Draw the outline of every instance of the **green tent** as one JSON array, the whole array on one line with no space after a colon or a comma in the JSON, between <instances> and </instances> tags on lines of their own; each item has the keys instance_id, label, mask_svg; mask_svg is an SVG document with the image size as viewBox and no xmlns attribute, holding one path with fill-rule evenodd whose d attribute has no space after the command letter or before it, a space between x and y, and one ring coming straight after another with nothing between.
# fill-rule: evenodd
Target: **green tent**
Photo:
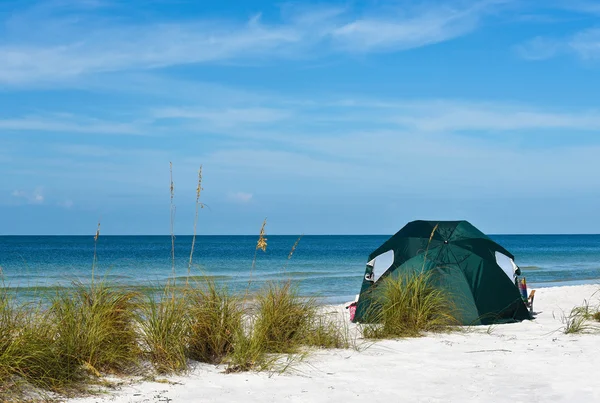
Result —
<instances>
[{"instance_id":1,"label":"green tent","mask_svg":"<svg viewBox=\"0 0 600 403\"><path fill-rule=\"evenodd\" d=\"M514 256L509 252L466 221L414 221L409 223L370 255L356 308L354 322L367 322L366 314L376 306L378 287L386 277L424 270L431 271L436 285L447 289L457 312L458 319L465 325L486 324L518 321L532 318L514 282L514 272L518 273L518 268L514 263Z\"/></svg>"}]
</instances>

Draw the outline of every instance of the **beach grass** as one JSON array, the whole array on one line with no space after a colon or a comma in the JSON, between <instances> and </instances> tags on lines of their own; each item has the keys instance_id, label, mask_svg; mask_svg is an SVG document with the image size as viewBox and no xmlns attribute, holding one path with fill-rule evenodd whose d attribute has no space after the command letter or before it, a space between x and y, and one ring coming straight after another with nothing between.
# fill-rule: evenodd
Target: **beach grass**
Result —
<instances>
[{"instance_id":1,"label":"beach grass","mask_svg":"<svg viewBox=\"0 0 600 403\"><path fill-rule=\"evenodd\" d=\"M16 339L19 333L19 329L22 328L17 312L12 304L12 300L5 290L0 293L0 398L3 398L14 389L13 375L17 369L20 359L18 351L18 343Z\"/></svg>"},{"instance_id":2,"label":"beach grass","mask_svg":"<svg viewBox=\"0 0 600 403\"><path fill-rule=\"evenodd\" d=\"M562 319L563 325L563 334L576 334L584 332L589 329L588 321L586 316L582 307L574 307L567 316L563 314Z\"/></svg>"},{"instance_id":3,"label":"beach grass","mask_svg":"<svg viewBox=\"0 0 600 403\"><path fill-rule=\"evenodd\" d=\"M257 263L258 253L267 249L266 218L262 224L250 270L250 280L244 294L236 294L216 284L212 276L191 276L199 209L205 206L200 201L202 186L202 170L198 172L193 240L188 262L188 271L184 285L178 285L175 268L175 241L174 220L175 216L173 168L170 163L170 194L171 276L164 286L135 289L103 280L96 281L97 248L100 237L100 222L93 238L93 257L89 284L75 282L69 287L55 287L50 295L40 296L39 301L18 305L8 287L0 286L0 401L25 401L31 390L55 392L65 396L89 391L90 385L99 383L103 375L146 375L178 373L189 369L191 360L225 366L225 372L273 370L278 366L284 371L307 355L307 347L349 348L350 341L347 324L340 327L337 319L320 311L316 299L302 297L291 280L268 283L258 292L250 293L252 275ZM287 257L288 263L300 241L299 237Z\"/></svg>"},{"instance_id":4,"label":"beach grass","mask_svg":"<svg viewBox=\"0 0 600 403\"><path fill-rule=\"evenodd\" d=\"M420 337L426 332L446 332L456 328L458 323L451 296L446 289L434 286L434 272L425 270L428 254L432 240L438 228L437 223L432 230L426 247L422 266L420 271L401 273L397 275L386 277L378 287L377 293L366 315L368 319L367 324L363 326L363 334L366 338L375 339L403 337Z\"/></svg>"},{"instance_id":5,"label":"beach grass","mask_svg":"<svg viewBox=\"0 0 600 403\"><path fill-rule=\"evenodd\" d=\"M339 317L333 317L331 313L321 312L314 298L302 297L290 281L268 283L255 295L248 313L245 315L246 321L244 328L238 328L231 353L227 358L228 365L227 372L237 372L255 370L277 371L282 372L289 369L309 355L311 347L330 348L348 348L352 345L347 324L339 324Z\"/></svg>"},{"instance_id":6,"label":"beach grass","mask_svg":"<svg viewBox=\"0 0 600 403\"><path fill-rule=\"evenodd\" d=\"M232 354L236 341L243 329L244 308L241 298L230 293L226 287L219 288L212 279L208 278L202 283L188 290L189 311L190 315L189 357L194 360L214 364L221 364Z\"/></svg>"},{"instance_id":7,"label":"beach grass","mask_svg":"<svg viewBox=\"0 0 600 403\"><path fill-rule=\"evenodd\" d=\"M374 339L404 337L420 337L426 332L443 332L451 330L457 323L452 307L451 299L446 290L433 286L431 272L422 272L404 273L398 276L388 277L382 282L374 304L367 314L369 321L363 328L364 337Z\"/></svg>"},{"instance_id":8,"label":"beach grass","mask_svg":"<svg viewBox=\"0 0 600 403\"><path fill-rule=\"evenodd\" d=\"M145 296L145 300L140 309L138 317L138 321L141 332L141 341L143 353L146 359L150 361L157 372L163 374L185 371L188 367L188 342L190 334L190 323L189 306L187 302L185 293L179 291L173 286L168 284L161 295L157 297L151 294Z\"/></svg>"},{"instance_id":9,"label":"beach grass","mask_svg":"<svg viewBox=\"0 0 600 403\"><path fill-rule=\"evenodd\" d=\"M351 337L348 322L338 316L336 313L330 314L323 312L319 312L312 320L307 337L304 343L309 346L330 349L346 349L355 346L355 341Z\"/></svg>"},{"instance_id":10,"label":"beach grass","mask_svg":"<svg viewBox=\"0 0 600 403\"><path fill-rule=\"evenodd\" d=\"M271 370L277 361L277 357L268 354L264 344L262 344L260 339L254 336L253 328L250 322L247 329L238 329L234 336L233 348L227 357L226 373L233 373L251 371Z\"/></svg>"},{"instance_id":11,"label":"beach grass","mask_svg":"<svg viewBox=\"0 0 600 403\"><path fill-rule=\"evenodd\" d=\"M573 307L569 313L570 314L561 314L561 320L563 324L562 331L566 334L577 334L600 330L599 326L594 323L600 320L600 307L596 306L597 307L592 306L590 302L591 298L583 301L582 305ZM593 298L596 293L594 293Z\"/></svg>"},{"instance_id":12,"label":"beach grass","mask_svg":"<svg viewBox=\"0 0 600 403\"><path fill-rule=\"evenodd\" d=\"M306 344L311 334L311 326L316 316L318 307L314 298L302 298L290 281L267 283L263 289L256 294L257 304L256 321L254 325L254 335L269 353L296 353L301 346Z\"/></svg>"},{"instance_id":13,"label":"beach grass","mask_svg":"<svg viewBox=\"0 0 600 403\"><path fill-rule=\"evenodd\" d=\"M25 401L33 388L37 388L66 394L78 388L78 382L84 379L85 373L67 365L62 354L55 344L57 326L48 316L47 312L32 304L24 305L17 305L13 299L5 294L0 297L0 401Z\"/></svg>"},{"instance_id":14,"label":"beach grass","mask_svg":"<svg viewBox=\"0 0 600 403\"><path fill-rule=\"evenodd\" d=\"M56 335L53 342L66 366L73 369L82 367L92 375L98 376L102 373L127 374L137 365L139 353L138 333L135 329L139 294L122 289L117 289L101 281L90 285L76 284L67 292L57 294L53 299L48 318L56 325Z\"/></svg>"}]
</instances>

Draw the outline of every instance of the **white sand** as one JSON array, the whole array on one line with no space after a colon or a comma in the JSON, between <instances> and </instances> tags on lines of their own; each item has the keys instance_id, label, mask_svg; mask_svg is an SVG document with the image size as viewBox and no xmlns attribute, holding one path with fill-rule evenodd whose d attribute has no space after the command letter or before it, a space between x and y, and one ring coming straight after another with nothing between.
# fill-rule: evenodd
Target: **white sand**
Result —
<instances>
[{"instance_id":1,"label":"white sand","mask_svg":"<svg viewBox=\"0 0 600 403\"><path fill-rule=\"evenodd\" d=\"M472 331L443 335L432 335L417 339L380 341L361 352L350 350L318 351L296 367L294 372L281 375L271 375L264 373L223 374L222 369L200 364L186 376L169 377L171 384L147 382L124 386L106 396L69 400L73 403L110 402L357 402L365 403L384 402L584 402L600 401L600 333L572 335L562 334L561 315L590 297L600 288L594 285L537 289L534 307L538 315L534 321L495 326L489 334L488 327L478 327ZM593 299L593 304L598 304L599 292Z\"/></svg>"}]
</instances>

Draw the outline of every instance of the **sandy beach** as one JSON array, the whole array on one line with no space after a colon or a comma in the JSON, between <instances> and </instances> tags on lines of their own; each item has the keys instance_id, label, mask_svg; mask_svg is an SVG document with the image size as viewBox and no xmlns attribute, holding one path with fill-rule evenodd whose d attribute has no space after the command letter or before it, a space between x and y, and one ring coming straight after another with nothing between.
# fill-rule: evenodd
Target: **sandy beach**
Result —
<instances>
[{"instance_id":1,"label":"sandy beach","mask_svg":"<svg viewBox=\"0 0 600 403\"><path fill-rule=\"evenodd\" d=\"M600 334L594 333L567 335L562 332L562 316L586 300L598 305L600 292L591 297L600 288L596 285L580 285L537 289L534 307L536 320L490 327L482 326L451 334L436 334L416 339L388 340L375 343L361 351L347 350L323 350L315 352L291 370L283 374L254 373L224 374L223 369L198 363L187 375L158 378L159 382L137 382L123 381L121 386L102 395L69 400L70 403L115 402L291 402L466 402L581 402L600 401L600 386L597 381L600 350ZM343 305L330 308L343 311Z\"/></svg>"}]
</instances>

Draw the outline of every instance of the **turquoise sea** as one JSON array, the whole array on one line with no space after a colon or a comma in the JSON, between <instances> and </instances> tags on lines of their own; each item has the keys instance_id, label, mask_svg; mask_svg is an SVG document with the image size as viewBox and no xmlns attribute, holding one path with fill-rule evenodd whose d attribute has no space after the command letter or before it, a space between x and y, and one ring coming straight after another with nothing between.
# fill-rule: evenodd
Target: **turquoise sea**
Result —
<instances>
[{"instance_id":1,"label":"turquoise sea","mask_svg":"<svg viewBox=\"0 0 600 403\"><path fill-rule=\"evenodd\" d=\"M250 282L252 288L258 288L269 280L290 278L298 284L302 293L322 297L324 302L337 303L352 300L359 290L368 255L390 236L303 236L290 261L287 256L298 237L292 236L268 236L267 252L258 251L255 269L251 271L257 236L197 236L192 269L192 276L207 275L235 290L245 290ZM58 286L69 286L75 280L86 282L90 281L95 239L90 236L0 236L0 264L4 286L25 295L53 289ZM529 285L536 287L571 284L600 283L600 235L498 235L491 237L515 255L517 264L521 267ZM171 256L171 240L169 236L101 236L98 241L96 275L118 283L144 288L152 288L164 283L172 275ZM178 236L176 240L176 262L175 275L182 280L187 274L192 236Z\"/></svg>"}]
</instances>

